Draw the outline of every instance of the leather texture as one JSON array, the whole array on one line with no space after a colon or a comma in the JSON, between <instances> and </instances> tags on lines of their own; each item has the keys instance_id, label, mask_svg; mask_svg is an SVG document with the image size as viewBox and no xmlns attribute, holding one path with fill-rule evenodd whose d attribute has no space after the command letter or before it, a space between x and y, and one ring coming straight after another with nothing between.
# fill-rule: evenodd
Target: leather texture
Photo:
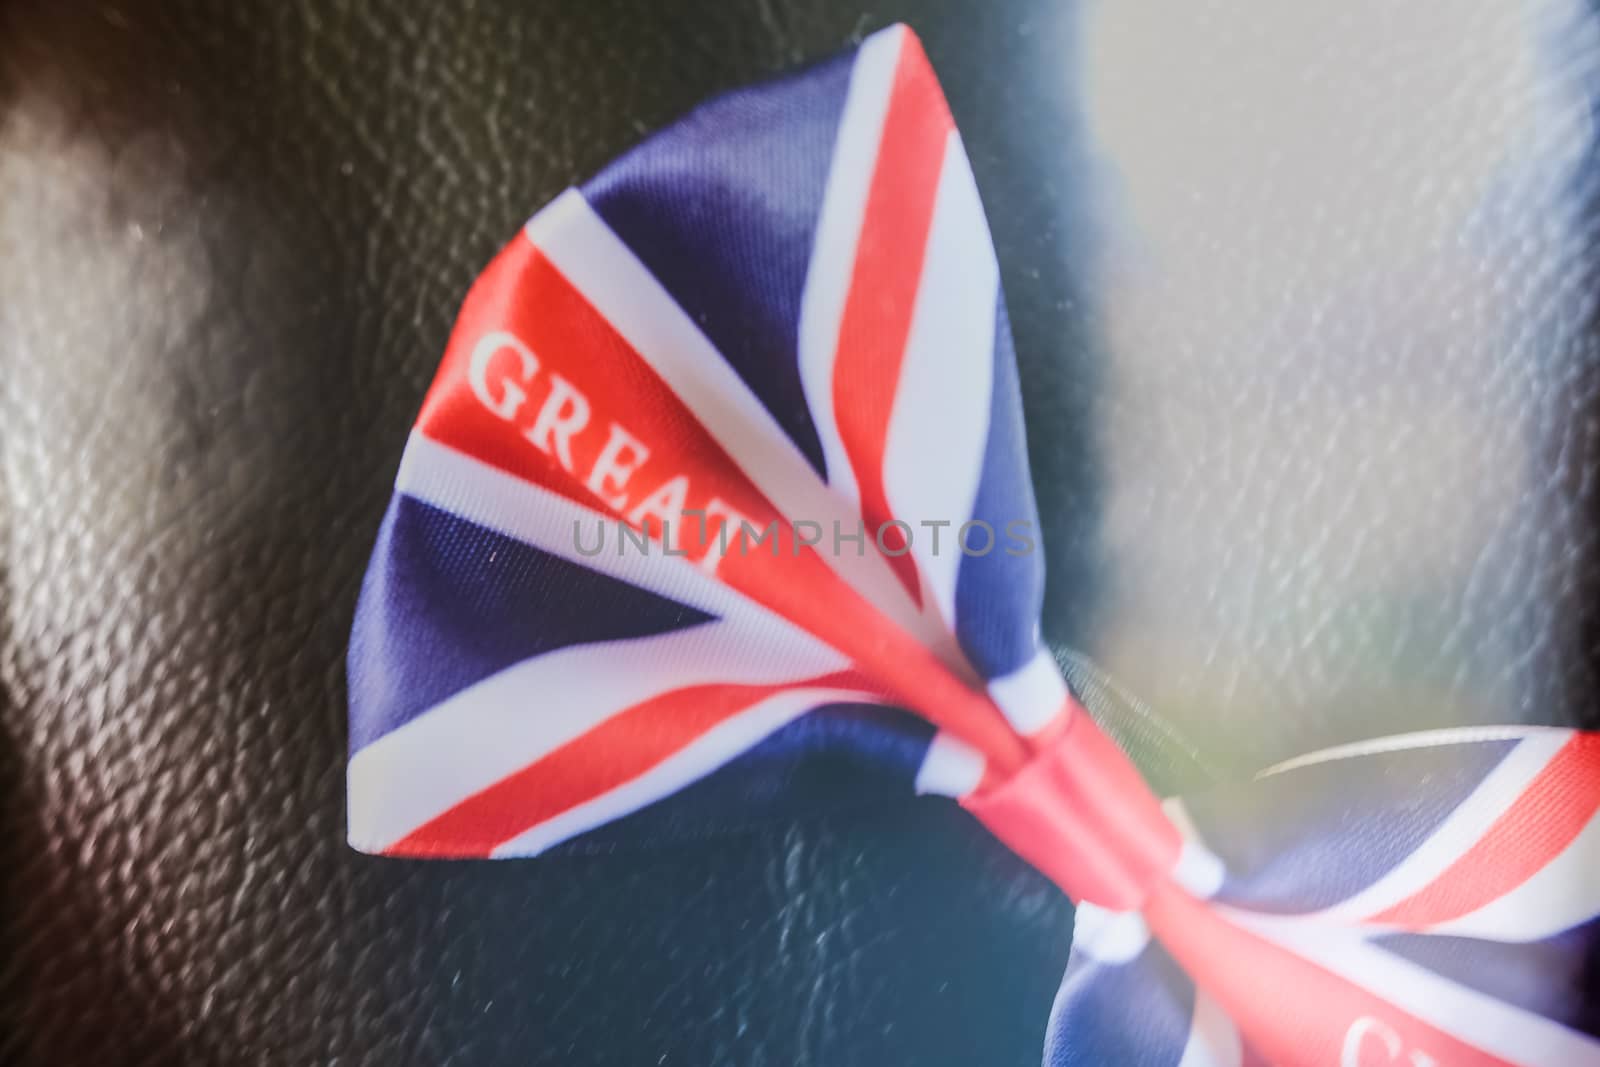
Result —
<instances>
[{"instance_id":1,"label":"leather texture","mask_svg":"<svg viewBox=\"0 0 1600 1067\"><path fill-rule=\"evenodd\" d=\"M582 854L503 864L393 862L343 847L344 649L359 579L411 421L468 282L532 209L709 94L821 56L896 18L922 34L965 138L996 238L1019 357L1050 567L1049 637L1091 651L1163 713L1116 697L1123 735L1170 786L1346 739L1413 726L1506 719L1594 724L1600 570L1590 111L1600 57L1586 13L1551 2L1529 17L1493 0L1406 6L1342 4L1298 22L1269 3L1075 6L1046 0L903 0L862 9L830 0L522 2L13 0L0 4L0 1064L1035 1064L1070 941L1070 906L948 804L929 801L631 855Z\"/></svg>"}]
</instances>

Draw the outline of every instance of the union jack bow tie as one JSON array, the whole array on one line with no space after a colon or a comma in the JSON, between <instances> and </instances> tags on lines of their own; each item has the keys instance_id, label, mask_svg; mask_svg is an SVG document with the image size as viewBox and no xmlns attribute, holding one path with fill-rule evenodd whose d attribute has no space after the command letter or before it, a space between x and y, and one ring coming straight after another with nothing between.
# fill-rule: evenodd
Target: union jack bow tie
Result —
<instances>
[{"instance_id":1,"label":"union jack bow tie","mask_svg":"<svg viewBox=\"0 0 1600 1067\"><path fill-rule=\"evenodd\" d=\"M1600 1064L1596 1006L1584 997L1600 910L1600 736L1538 727L1450 731L1388 739L1298 759L1241 784L1163 804L1076 700L1040 636L1043 573L1012 346L996 263L973 174L936 79L914 34L896 26L816 69L711 101L538 212L473 285L408 443L360 598L350 649L349 842L360 851L411 857L528 857L579 835L664 834L751 813L783 819L866 782L950 797L1078 902L1074 946L1047 1035L1046 1063L1180 1067L1251 1064L1577 1067Z\"/></svg>"}]
</instances>

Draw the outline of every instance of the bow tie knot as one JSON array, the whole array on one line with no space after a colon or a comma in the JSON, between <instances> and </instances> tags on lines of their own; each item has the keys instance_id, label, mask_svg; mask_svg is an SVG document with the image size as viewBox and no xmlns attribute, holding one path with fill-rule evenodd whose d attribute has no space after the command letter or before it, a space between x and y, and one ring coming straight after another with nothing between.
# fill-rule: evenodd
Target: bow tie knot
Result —
<instances>
[{"instance_id":1,"label":"bow tie knot","mask_svg":"<svg viewBox=\"0 0 1600 1067\"><path fill-rule=\"evenodd\" d=\"M1156 882L1173 874L1183 849L1184 841L1133 764L1080 707L1073 706L1068 714L1059 717L1030 760L1003 781L978 789L962 802L988 829L1074 899L1117 911L1139 911Z\"/></svg>"}]
</instances>

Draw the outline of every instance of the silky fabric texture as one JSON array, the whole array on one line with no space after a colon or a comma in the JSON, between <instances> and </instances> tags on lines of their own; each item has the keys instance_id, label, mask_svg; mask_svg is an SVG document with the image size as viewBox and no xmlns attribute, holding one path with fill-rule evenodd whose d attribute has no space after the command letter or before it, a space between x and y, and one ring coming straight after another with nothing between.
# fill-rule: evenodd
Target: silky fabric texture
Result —
<instances>
[{"instance_id":1,"label":"silky fabric texture","mask_svg":"<svg viewBox=\"0 0 1600 1067\"><path fill-rule=\"evenodd\" d=\"M656 842L724 820L797 819L876 785L950 797L1075 902L1074 947L1047 1040L1046 1061L1149 1067L1356 1064L1374 1053L1478 1067L1600 1066L1588 967L1600 911L1600 733L1508 725L1392 735L1292 760L1232 787L1165 802L1070 692L1037 622L1042 583L1011 342L985 215L962 143L920 40L903 24L875 33L851 54L708 102L536 212L473 283L411 433L358 605L350 646L349 843L387 857L519 859L641 821Z\"/></svg>"},{"instance_id":2,"label":"silky fabric texture","mask_svg":"<svg viewBox=\"0 0 1600 1067\"><path fill-rule=\"evenodd\" d=\"M694 809L669 820L707 833L734 821L790 818L836 807L862 783L951 793L934 779L950 745L1022 747L1011 728L1034 731L1061 715L1067 692L1038 628L1044 568L1028 475L1014 356L982 205L933 70L913 32L893 26L842 58L707 103L536 213L473 286L412 433L357 609L350 645L350 843L361 850L403 856L532 855L649 808Z\"/></svg>"},{"instance_id":3,"label":"silky fabric texture","mask_svg":"<svg viewBox=\"0 0 1600 1067\"><path fill-rule=\"evenodd\" d=\"M1167 12L1083 30L1074 5L936 4L874 12L828 4L662 11L656 5L484 6L417 17L409 8L180 3L151 8L13 2L3 10L5 471L4 780L5 1055L19 1062L637 1062L1037 1062L1043 1019L1065 955L1066 907L1011 859L917 807L678 853L647 868L596 858L532 870L359 865L338 843L345 727L341 658L364 555L397 460L391 427L411 418L466 284L527 210L709 94L832 50L890 17L916 18L962 121L1000 249L1051 556L1048 633L1106 654L1115 599L1115 668L1174 717L1230 716L1208 754L1248 765L1370 730L1357 721L1478 701L1484 677L1532 680L1508 705L1531 721L1594 721L1590 623L1594 571L1588 259L1589 186L1570 145L1505 135L1593 81L1593 49L1570 31L1548 49L1504 5L1434 5L1446 32L1356 9L1315 28L1214 6L1191 12L1204 37ZM1158 203L1140 228L1160 238L1131 276L1104 277L1081 198L1091 153L1112 186L1130 177L1162 182L1208 159L1212 193L1249 178L1230 215ZM1462 213L1433 214L1425 232L1382 224L1415 213L1411 189L1452 188L1469 203L1485 186L1451 182L1487 145L1534 176L1499 199L1500 255L1458 243ZM1362 380L1405 414L1427 412L1471 447L1418 452L1394 422L1335 405L1316 426L1294 422L1344 385L1306 372L1311 351L1332 367L1361 356ZM1169 299L1189 279L1243 283L1258 243L1277 234L1292 265L1245 287L1257 301ZM1110 335L1104 306L1119 293L1173 310L1154 319L1187 346ZM1435 123L1419 138L1387 126L1396 99L1500 116L1492 139L1473 121ZM1494 302L1448 283L1428 315L1369 317L1410 291L1399 279L1484 279ZM1427 530L1464 486L1482 527L1441 557ZM1354 263L1370 281L1329 310L1316 264ZM1121 56L1121 78L1087 105L1076 56ZM1163 118L1132 143L1085 132L1084 115ZM1200 129L1176 161L1141 151L1209 122L1242 132L1228 153ZM1325 539L1262 518L1299 513L1344 518ZM1282 121L1265 135L1235 117L1247 102L1271 101ZM1233 447L1273 457L1250 498ZM1198 543L1207 561L1173 578L1152 565ZM889 1028L860 1002L895 1004L919 1026ZM1254 322L1253 359L1214 336ZM1451 310L1493 308L1502 329L1481 332ZM1353 116L1345 136L1315 136L1328 112ZM1376 588L1404 610L1382 617L1362 609ZM1201 63L1217 40L1237 48L1231 63ZM1259 212L1288 218L1270 229L1233 225ZM1333 195L1351 174L1368 176L1357 197ZM1430 346L1456 320L1458 343ZM1122 596L1137 581L1165 596ZM1420 594L1406 577L1428 560ZM1186 70L1183 93L1159 81Z\"/></svg>"}]
</instances>

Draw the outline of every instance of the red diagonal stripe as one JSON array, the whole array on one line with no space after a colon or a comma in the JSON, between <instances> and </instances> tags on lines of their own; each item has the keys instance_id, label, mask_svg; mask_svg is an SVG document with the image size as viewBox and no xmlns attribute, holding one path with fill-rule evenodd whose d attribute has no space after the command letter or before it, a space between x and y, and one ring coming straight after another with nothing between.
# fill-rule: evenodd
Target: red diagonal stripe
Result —
<instances>
[{"instance_id":1,"label":"red diagonal stripe","mask_svg":"<svg viewBox=\"0 0 1600 1067\"><path fill-rule=\"evenodd\" d=\"M422 857L488 855L495 847L558 815L639 777L722 723L775 694L796 688L859 688L859 677L850 672L840 672L802 682L776 685L708 684L670 691L630 707L430 820L384 851L389 855Z\"/></svg>"},{"instance_id":2,"label":"red diagonal stripe","mask_svg":"<svg viewBox=\"0 0 1600 1067\"><path fill-rule=\"evenodd\" d=\"M1387 1000L1308 959L1230 922L1168 882L1156 888L1144 912L1151 928L1199 986L1212 995L1237 1024L1243 1037L1267 1062L1284 1067L1320 1067L1324 1065L1433 1064L1442 1067L1518 1067L1398 1008Z\"/></svg>"},{"instance_id":3,"label":"red diagonal stripe","mask_svg":"<svg viewBox=\"0 0 1600 1067\"><path fill-rule=\"evenodd\" d=\"M1372 917L1371 921L1411 928L1422 928L1459 918L1484 907L1527 881L1565 850L1600 810L1600 734L1575 733L1480 840L1423 889Z\"/></svg>"},{"instance_id":4,"label":"red diagonal stripe","mask_svg":"<svg viewBox=\"0 0 1600 1067\"><path fill-rule=\"evenodd\" d=\"M687 507L704 509L718 499L748 518L757 531L777 522L777 550L732 551L717 564L716 577L839 650L873 676L875 688L968 742L1000 767L1015 767L1023 758L1023 745L984 693L972 689L942 666L934 654L886 618L832 570L815 548L796 545L793 528L673 391L552 262L519 235L478 280L463 307L439 372L416 426L431 439L582 504L615 514L617 510L587 487L587 478L608 438L608 424L618 423L646 442L651 453L627 482L628 501L633 505L678 475L688 479ZM529 395L509 421L489 411L469 386L470 356L481 337L503 329L516 335L540 360L536 374L526 382L514 353L497 351L490 372L498 392L510 381ZM592 424L570 442L572 470L525 438L558 375L588 398ZM924 60L910 71L921 95L939 93ZM687 547L679 535L697 532L687 522L673 533L679 548ZM897 367L904 336L892 352Z\"/></svg>"},{"instance_id":5,"label":"red diagonal stripe","mask_svg":"<svg viewBox=\"0 0 1600 1067\"><path fill-rule=\"evenodd\" d=\"M843 311L833 373L833 405L840 438L856 479L869 537L893 517L884 486L883 466L887 434L919 285L945 149L954 124L919 41L907 33L898 61L875 169L865 208L848 297ZM888 527L883 541L893 569L916 603L921 604L918 571L897 527Z\"/></svg>"}]
</instances>

